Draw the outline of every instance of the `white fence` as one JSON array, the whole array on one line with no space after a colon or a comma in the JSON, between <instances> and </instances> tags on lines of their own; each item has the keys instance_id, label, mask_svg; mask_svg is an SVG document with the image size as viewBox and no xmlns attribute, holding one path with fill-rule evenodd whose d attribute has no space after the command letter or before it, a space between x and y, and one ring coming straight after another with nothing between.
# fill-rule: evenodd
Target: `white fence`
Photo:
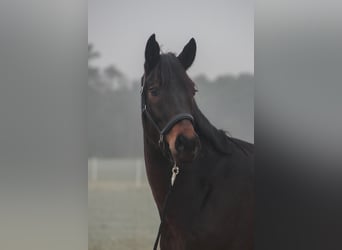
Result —
<instances>
[{"instance_id":1,"label":"white fence","mask_svg":"<svg viewBox=\"0 0 342 250\"><path fill-rule=\"evenodd\" d=\"M92 158L88 160L88 180L90 183L107 182L124 182L135 183L135 187L139 188L147 182L146 179L144 163L143 159L104 159Z\"/></svg>"}]
</instances>

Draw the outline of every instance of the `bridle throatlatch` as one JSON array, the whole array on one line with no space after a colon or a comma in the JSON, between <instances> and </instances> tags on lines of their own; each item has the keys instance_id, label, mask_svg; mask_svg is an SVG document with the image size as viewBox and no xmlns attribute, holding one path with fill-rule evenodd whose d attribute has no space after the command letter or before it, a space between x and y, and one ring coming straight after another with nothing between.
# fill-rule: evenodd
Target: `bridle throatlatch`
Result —
<instances>
[{"instance_id":1,"label":"bridle throatlatch","mask_svg":"<svg viewBox=\"0 0 342 250\"><path fill-rule=\"evenodd\" d=\"M158 144L160 148L164 151L163 147L164 143L164 136L171 130L174 125L180 121L185 120L189 120L194 124L194 119L192 115L188 113L181 113L176 115L161 129L155 121L152 116L148 109L146 102L145 89L145 74L142 79L142 83L140 92L141 96L141 110L143 115L144 113L151 123L159 133L159 139ZM174 189L174 185L176 178L179 173L179 168L176 163L171 157L171 161L173 162L173 166L171 170L171 177L169 190L164 200L161 216L161 220L156 239L154 245L153 250L157 250L161 233L162 228L165 222L166 215L167 211L167 206L169 199L170 195Z\"/></svg>"}]
</instances>

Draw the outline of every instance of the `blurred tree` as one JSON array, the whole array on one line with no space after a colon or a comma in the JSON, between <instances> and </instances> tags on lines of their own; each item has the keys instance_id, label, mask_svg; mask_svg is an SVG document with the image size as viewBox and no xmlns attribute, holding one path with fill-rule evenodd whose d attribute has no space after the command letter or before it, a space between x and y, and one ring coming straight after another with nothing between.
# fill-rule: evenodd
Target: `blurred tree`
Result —
<instances>
[{"instance_id":1,"label":"blurred tree","mask_svg":"<svg viewBox=\"0 0 342 250\"><path fill-rule=\"evenodd\" d=\"M130 157L139 155L143 152L137 142L142 139L140 137L140 118L138 105L139 101L138 90L138 85L134 84L129 87L125 75L112 64L102 69L91 64L95 58L99 58L100 54L94 50L94 46L90 44L88 47L88 98L87 102L88 116L87 122L88 132L88 157Z\"/></svg>"},{"instance_id":2,"label":"blurred tree","mask_svg":"<svg viewBox=\"0 0 342 250\"><path fill-rule=\"evenodd\" d=\"M94 51L94 46L92 44L88 44L88 63L93 59L95 59L99 57L100 55L100 53L96 51Z\"/></svg>"},{"instance_id":3,"label":"blurred tree","mask_svg":"<svg viewBox=\"0 0 342 250\"><path fill-rule=\"evenodd\" d=\"M135 81L129 85L124 74L113 65L102 68L94 66L93 61L100 57L100 53L95 50L93 45L89 44L88 49L88 98L87 103L88 107L88 118L87 122L88 128L88 141L89 157L143 157L143 151L142 132L140 106L139 81ZM253 142L254 115L254 77L250 74L242 74L238 76L225 75L212 80L208 79L204 74L193 78L199 91L196 95L196 100L199 106L212 123L218 127L229 131L234 137L238 137Z\"/></svg>"}]
</instances>

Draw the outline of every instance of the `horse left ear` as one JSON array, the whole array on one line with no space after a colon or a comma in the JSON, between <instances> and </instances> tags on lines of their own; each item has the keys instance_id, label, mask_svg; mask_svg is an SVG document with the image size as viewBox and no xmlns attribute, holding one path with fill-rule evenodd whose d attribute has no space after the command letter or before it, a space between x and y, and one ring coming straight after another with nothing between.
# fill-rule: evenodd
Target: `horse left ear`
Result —
<instances>
[{"instance_id":1,"label":"horse left ear","mask_svg":"<svg viewBox=\"0 0 342 250\"><path fill-rule=\"evenodd\" d=\"M183 66L186 71L192 64L195 58L196 52L196 42L194 38L191 38L191 39L188 43L183 49L181 53L177 57Z\"/></svg>"}]
</instances>

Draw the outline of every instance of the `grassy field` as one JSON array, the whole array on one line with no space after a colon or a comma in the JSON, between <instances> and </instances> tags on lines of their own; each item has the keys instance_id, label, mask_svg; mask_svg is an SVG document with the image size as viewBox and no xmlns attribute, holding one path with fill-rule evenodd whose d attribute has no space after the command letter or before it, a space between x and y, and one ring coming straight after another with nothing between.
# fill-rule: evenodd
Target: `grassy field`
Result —
<instances>
[{"instance_id":1,"label":"grassy field","mask_svg":"<svg viewBox=\"0 0 342 250\"><path fill-rule=\"evenodd\" d=\"M158 213L149 187L146 179L144 166L141 160L98 160L89 162L88 201L88 222L89 250L111 250L140 249L138 250L152 249L159 224Z\"/></svg>"}]
</instances>

